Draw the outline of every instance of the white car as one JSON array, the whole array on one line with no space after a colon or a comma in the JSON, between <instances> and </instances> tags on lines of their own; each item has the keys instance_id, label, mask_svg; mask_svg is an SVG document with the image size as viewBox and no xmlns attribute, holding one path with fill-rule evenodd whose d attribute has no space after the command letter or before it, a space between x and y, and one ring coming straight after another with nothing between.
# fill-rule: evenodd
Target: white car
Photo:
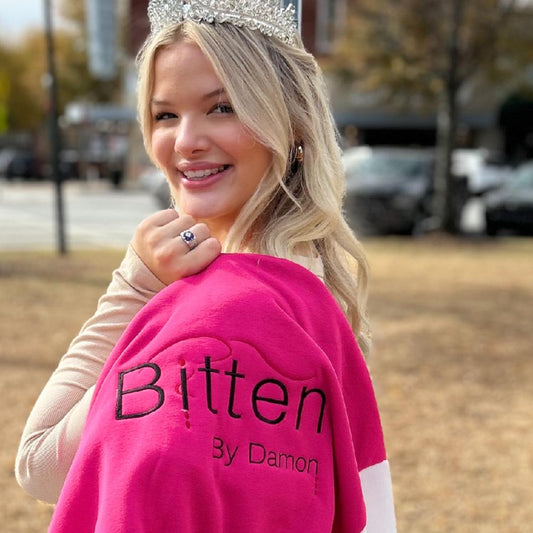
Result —
<instances>
[{"instance_id":1,"label":"white car","mask_svg":"<svg viewBox=\"0 0 533 533\"><path fill-rule=\"evenodd\" d=\"M491 160L489 150L482 148L477 149L456 149L453 154L452 169L455 175L467 177L469 193L477 196L482 195L501 186L509 180L512 170L510 166Z\"/></svg>"}]
</instances>

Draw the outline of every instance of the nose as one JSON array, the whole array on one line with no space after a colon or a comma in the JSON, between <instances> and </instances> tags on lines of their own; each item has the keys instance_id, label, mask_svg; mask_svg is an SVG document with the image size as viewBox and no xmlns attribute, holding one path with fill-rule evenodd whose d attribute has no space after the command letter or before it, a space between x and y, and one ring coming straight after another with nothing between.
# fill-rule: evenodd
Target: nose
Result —
<instances>
[{"instance_id":1,"label":"nose","mask_svg":"<svg viewBox=\"0 0 533 533\"><path fill-rule=\"evenodd\" d=\"M190 118L182 117L176 129L174 144L174 151L179 154L185 157L189 157L207 150L209 147L209 138L207 132L203 126L201 120Z\"/></svg>"}]
</instances>

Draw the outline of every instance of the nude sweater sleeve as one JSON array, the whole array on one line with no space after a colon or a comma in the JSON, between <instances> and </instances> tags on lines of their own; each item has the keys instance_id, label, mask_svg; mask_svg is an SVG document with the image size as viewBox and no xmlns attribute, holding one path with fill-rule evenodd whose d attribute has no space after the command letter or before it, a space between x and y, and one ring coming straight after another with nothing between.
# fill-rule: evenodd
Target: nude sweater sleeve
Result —
<instances>
[{"instance_id":1,"label":"nude sweater sleeve","mask_svg":"<svg viewBox=\"0 0 533 533\"><path fill-rule=\"evenodd\" d=\"M136 313L158 292L165 287L142 262L130 245L121 266L113 273L112 280L105 294L100 298L95 314L84 325L73 341L39 396L28 419L21 438L15 466L16 479L24 490L38 499L52 503L56 502L77 449L91 401L96 381L103 366L116 343Z\"/></svg>"}]
</instances>

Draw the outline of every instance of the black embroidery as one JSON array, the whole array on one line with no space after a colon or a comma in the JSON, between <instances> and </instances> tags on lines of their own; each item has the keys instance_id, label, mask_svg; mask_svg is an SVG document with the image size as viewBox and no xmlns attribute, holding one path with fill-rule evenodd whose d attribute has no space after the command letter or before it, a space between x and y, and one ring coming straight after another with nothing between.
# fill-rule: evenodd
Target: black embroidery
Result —
<instances>
[{"instance_id":1,"label":"black embroidery","mask_svg":"<svg viewBox=\"0 0 533 533\"><path fill-rule=\"evenodd\" d=\"M245 378L245 375L237 373L238 360L233 360L232 365L232 372L225 371L225 375L233 377L232 378L230 390L230 394L228 408L228 413L231 417L236 418L241 418L242 415L234 413L233 409L235 397L235 383L237 378Z\"/></svg>"},{"instance_id":2,"label":"black embroidery","mask_svg":"<svg viewBox=\"0 0 533 533\"><path fill-rule=\"evenodd\" d=\"M125 371L119 373L116 409L115 415L117 420L137 418L143 417L159 409L164 404L164 393L163 389L155 384L161 376L161 370L158 365L151 363L145 363ZM152 390L158 393L158 401L156 405L149 410L130 414L123 414L123 396L143 391L144 390ZM149 383L140 387L124 390L123 388L125 376L130 373L145 368L151 368L154 372L154 379Z\"/></svg>"},{"instance_id":3,"label":"black embroidery","mask_svg":"<svg viewBox=\"0 0 533 533\"><path fill-rule=\"evenodd\" d=\"M218 410L213 408L212 403L212 386L211 373L215 373L217 374L221 372L216 369L211 368L210 361L211 363L211 358L207 355L204 360L206 366L198 368L199 372L206 372L206 390L207 404L208 408L213 414L217 414Z\"/></svg>"},{"instance_id":4,"label":"black embroidery","mask_svg":"<svg viewBox=\"0 0 533 533\"><path fill-rule=\"evenodd\" d=\"M188 391L187 384L187 378L186 369L187 368L183 367L180 370L181 384L181 388L182 400L183 410L188 411L189 409Z\"/></svg>"},{"instance_id":5,"label":"black embroidery","mask_svg":"<svg viewBox=\"0 0 533 533\"><path fill-rule=\"evenodd\" d=\"M162 374L161 368L154 363L145 363L119 373L116 409L115 415L117 420L143 417L161 408L165 401L165 395L162 387L156 385ZM294 411L296 398L291 394L290 400L287 386L280 380L269 378L260 381L256 384L248 401L256 418L265 423L276 426L285 420L290 409ZM211 366L211 356L204 356L204 367L200 367L196 370L205 374L205 406L213 415L218 415L218 411L213 404L214 390L222 384L218 382L224 375L231 378L227 403L227 414L234 419L240 419L244 415L235 412L235 403L242 406L236 399L244 393L237 385L237 379L246 379L246 374L238 372L239 361L233 358L231 370L220 370ZM318 388L310 388L303 386L300 393L296 415L295 429L299 431L304 419L313 419L317 416L316 433L321 433L324 419L326 404L326 395L324 391ZM190 369L184 359L179 359L179 382L174 388L177 394L181 396L182 410L185 415L185 424L188 430L191 426L188 381L194 373L194 369ZM157 392L157 403L148 409L135 413L131 413L123 414L123 400L125 395L143 392L149 390ZM154 376L150 382L144 385L124 390L125 375L142 369L152 369ZM266 407L263 403L279 405L279 412L272 408L265 413ZM316 396L320 399L320 403L311 400L312 407L304 408L309 399ZM279 393L274 390L264 391L267 386L278 389ZM222 377L214 379L211 374L218 374ZM143 402L151 402L149 398L143 398Z\"/></svg>"},{"instance_id":6,"label":"black embroidery","mask_svg":"<svg viewBox=\"0 0 533 533\"><path fill-rule=\"evenodd\" d=\"M317 433L321 433L326 401L326 397L325 393L321 390L316 388L307 390L307 387L304 386L301 393L300 402L298 409L297 421L296 425L296 429L300 428L301 419L304 403L305 398L311 394L316 393L320 395L322 402L321 407L320 414L317 425Z\"/></svg>"},{"instance_id":7,"label":"black embroidery","mask_svg":"<svg viewBox=\"0 0 533 533\"><path fill-rule=\"evenodd\" d=\"M266 379L257 383L252 394L252 405L255 416L264 422L274 425L278 424L286 417L286 411L282 411L278 417L274 419L270 419L264 416L259 412L257 404L260 401L286 406L288 405L288 393L284 384L278 380L272 379ZM269 397L259 396L258 392L265 384L273 384L280 388L283 394L283 399L281 400Z\"/></svg>"}]
</instances>

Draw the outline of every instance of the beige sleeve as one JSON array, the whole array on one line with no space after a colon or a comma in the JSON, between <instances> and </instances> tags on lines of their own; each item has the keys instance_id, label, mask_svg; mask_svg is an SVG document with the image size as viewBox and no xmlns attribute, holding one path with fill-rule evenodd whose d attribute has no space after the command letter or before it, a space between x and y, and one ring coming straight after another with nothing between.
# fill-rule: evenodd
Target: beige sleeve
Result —
<instances>
[{"instance_id":1,"label":"beige sleeve","mask_svg":"<svg viewBox=\"0 0 533 533\"><path fill-rule=\"evenodd\" d=\"M136 313L158 292L165 287L142 262L130 245L121 266L113 273L112 280L106 292L99 300L96 312L90 320L85 323L77 337L73 341L39 396L28 419L22 435L16 460L15 471L18 482L29 494L41 500L52 503L56 502L78 446L89 408L95 384L105 362L119 338Z\"/></svg>"}]
</instances>

